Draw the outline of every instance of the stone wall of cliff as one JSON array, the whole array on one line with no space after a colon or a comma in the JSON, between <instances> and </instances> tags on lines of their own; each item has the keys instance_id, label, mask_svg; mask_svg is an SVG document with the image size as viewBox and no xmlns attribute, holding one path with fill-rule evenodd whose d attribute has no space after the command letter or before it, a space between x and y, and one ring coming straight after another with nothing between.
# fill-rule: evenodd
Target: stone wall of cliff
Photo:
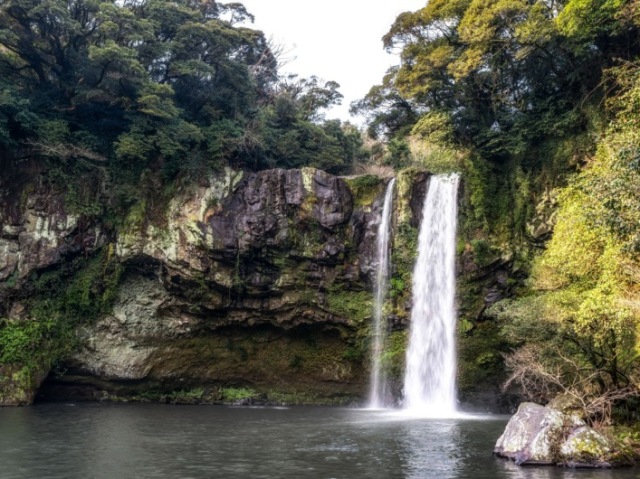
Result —
<instances>
[{"instance_id":1,"label":"stone wall of cliff","mask_svg":"<svg viewBox=\"0 0 640 479\"><path fill-rule=\"evenodd\" d=\"M162 209L151 215L145 205L134 205L125 220L112 224L71 213L65 202L68 195L33 174L2 184L3 206L0 218L0 315L10 325L42 323L43 304L55 303L56 314L74 318L72 344L61 348L61 358L35 354L27 368L23 356L2 366L0 401L5 404L30 403L37 394L46 399L140 399L209 402L238 399L308 403L345 403L364 398L368 379L368 341L376 230L386 181L372 176L340 178L312 169L245 173L228 169L176 192ZM402 197L397 203L397 222L415 223L420 212L411 196L423 195L428 174L409 172L404 175ZM405 328L410 296L403 291L396 303L395 329ZM53 348L52 342L40 336L31 344L35 348ZM404 252L410 264L412 252Z\"/></svg>"}]
</instances>

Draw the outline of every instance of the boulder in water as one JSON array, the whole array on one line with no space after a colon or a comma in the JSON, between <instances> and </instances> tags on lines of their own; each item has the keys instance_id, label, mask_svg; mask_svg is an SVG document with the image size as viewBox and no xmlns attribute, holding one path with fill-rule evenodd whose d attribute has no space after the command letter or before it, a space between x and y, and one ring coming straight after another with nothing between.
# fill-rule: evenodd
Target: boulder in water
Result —
<instances>
[{"instance_id":1,"label":"boulder in water","mask_svg":"<svg viewBox=\"0 0 640 479\"><path fill-rule=\"evenodd\" d=\"M519 465L556 465L585 468L606 468L628 466L633 464L632 456L625 448L591 428L579 417L550 407L546 407L532 403L522 403L517 412L510 420L503 434L497 441L494 452L497 456L510 459Z\"/></svg>"}]
</instances>

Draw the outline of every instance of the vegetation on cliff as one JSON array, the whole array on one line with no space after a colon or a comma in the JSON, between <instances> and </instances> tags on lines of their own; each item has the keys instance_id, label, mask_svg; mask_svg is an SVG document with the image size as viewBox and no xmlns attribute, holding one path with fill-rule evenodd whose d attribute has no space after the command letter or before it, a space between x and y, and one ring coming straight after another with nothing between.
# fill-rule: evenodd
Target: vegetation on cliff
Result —
<instances>
[{"instance_id":1,"label":"vegetation on cliff","mask_svg":"<svg viewBox=\"0 0 640 479\"><path fill-rule=\"evenodd\" d=\"M501 306L499 316L508 320L505 330L522 347L506 358L512 372L510 380L522 383L530 395L544 400L557 393L568 393L579 399L591 418L609 421L613 412L611 406L624 404L620 400L637 394L640 381L639 341L640 311L638 300L640 229L637 156L640 149L637 130L638 106L634 99L638 95L637 66L629 65L613 72L619 80L629 86L609 103L616 111L615 116L598 145L596 154L559 194L559 212L554 234L545 251L534 260L527 296Z\"/></svg>"},{"instance_id":2,"label":"vegetation on cliff","mask_svg":"<svg viewBox=\"0 0 640 479\"><path fill-rule=\"evenodd\" d=\"M219 202L233 194L243 174L234 174L230 184L215 182L228 176L229 169L249 171L312 166L337 174L350 171L352 163L365 155L361 133L350 124L323 118L324 109L342 100L336 82L279 75L279 48L268 41L263 33L247 27L253 16L240 4L193 0L10 0L0 2L0 182L4 200L0 210L0 253L0 278L8 280L0 282L0 403L18 396L10 387L32 391L49 369L68 357L77 345L77 330L112 312L114 292L118 287L128 240L144 242L146 233L168 250L201 236L206 221L224 208ZM218 281L230 267L234 272L232 288L223 286L225 301L245 300L253 292L247 276L268 280L286 266L287 254L277 250L278 265L255 263L260 249L245 251L248 235L236 240L235 231L225 230L222 236L234 240L212 269L214 287L197 276L198 288L193 301L222 297ZM171 236L172 220L168 213L174 199L200 187L209 188L208 199L186 215L193 230L177 239ZM299 231L292 223L291 236L300 261L313 260L322 250L327 228L311 222ZM312 194L314 170L308 169L302 188L308 188L309 203L302 205L308 216L335 198L318 198ZM353 309L349 299L334 306L338 313L350 314ZM299 276L296 272L282 271L283 282ZM286 213L293 217L299 205L291 205ZM21 251L30 240L35 246L27 253ZM363 202L374 202L371 193ZM27 235L25 223L33 226Z\"/></svg>"},{"instance_id":3,"label":"vegetation on cliff","mask_svg":"<svg viewBox=\"0 0 640 479\"><path fill-rule=\"evenodd\" d=\"M29 318L21 317L0 320L0 370L0 404L6 398L10 404L17 394L19 404L33 402L33 394L39 383L50 370L58 371L63 362L74 350L78 343L76 331L78 326L92 322L98 315L107 313L114 300L122 268L111 256L109 247L90 258L78 258L57 270L33 273L27 287L28 297L22 307L29 314ZM0 287L0 292L4 292L5 287Z\"/></svg>"}]
</instances>

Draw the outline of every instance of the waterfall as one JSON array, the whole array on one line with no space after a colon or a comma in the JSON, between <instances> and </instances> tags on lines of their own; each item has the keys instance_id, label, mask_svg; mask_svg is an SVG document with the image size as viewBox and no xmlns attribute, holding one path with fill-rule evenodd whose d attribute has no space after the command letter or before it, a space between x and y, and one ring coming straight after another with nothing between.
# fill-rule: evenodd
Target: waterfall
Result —
<instances>
[{"instance_id":1,"label":"waterfall","mask_svg":"<svg viewBox=\"0 0 640 479\"><path fill-rule=\"evenodd\" d=\"M378 227L377 244L377 263L374 306L374 317L372 337L370 395L369 402L369 408L382 408L388 405L387 397L388 393L386 373L382 370L381 358L387 336L387 325L383 313L383 307L388 288L391 228L391 218L395 177L387 185L380 223Z\"/></svg>"},{"instance_id":2,"label":"waterfall","mask_svg":"<svg viewBox=\"0 0 640 479\"><path fill-rule=\"evenodd\" d=\"M413 275L413 301L409 342L406 359L406 369L404 383L404 408L424 416L445 417L456 412L455 376L456 372L455 331L456 324L455 299L455 266L458 174L432 176L424 203L418 242L418 256Z\"/></svg>"}]
</instances>

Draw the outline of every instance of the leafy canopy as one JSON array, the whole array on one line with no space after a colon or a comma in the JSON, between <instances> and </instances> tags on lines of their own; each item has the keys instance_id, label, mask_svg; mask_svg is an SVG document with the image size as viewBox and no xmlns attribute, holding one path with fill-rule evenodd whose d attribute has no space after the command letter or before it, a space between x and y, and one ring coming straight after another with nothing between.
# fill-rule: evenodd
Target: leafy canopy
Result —
<instances>
[{"instance_id":1,"label":"leafy canopy","mask_svg":"<svg viewBox=\"0 0 640 479\"><path fill-rule=\"evenodd\" d=\"M0 4L0 145L13 150L26 146L35 155L54 160L105 162L114 170L140 170L155 165L170 177L188 168L209 168L227 164L239 167L298 166L310 163L338 171L347 167L358 153L351 148L348 131L323 122L321 110L341 101L336 82L322 82L318 79L280 79L277 54L262 33L241 25L253 18L240 3L223 4L212 0L3 0ZM328 144L328 151L322 155L317 154ZM284 148L289 155L281 157Z\"/></svg>"},{"instance_id":2,"label":"leafy canopy","mask_svg":"<svg viewBox=\"0 0 640 479\"><path fill-rule=\"evenodd\" d=\"M639 51L638 30L631 2L623 0L431 0L421 11L401 13L384 39L387 49L400 49L401 65L390 70L380 86L373 87L366 98L355 104L354 109L369 112L372 133L402 136L425 114L447 115L458 143L471 147L494 162L515 156L528 156L542 142L573 135L585 127L584 102L599 102L603 93L599 89L603 71L612 65L615 58L633 58Z\"/></svg>"}]
</instances>

